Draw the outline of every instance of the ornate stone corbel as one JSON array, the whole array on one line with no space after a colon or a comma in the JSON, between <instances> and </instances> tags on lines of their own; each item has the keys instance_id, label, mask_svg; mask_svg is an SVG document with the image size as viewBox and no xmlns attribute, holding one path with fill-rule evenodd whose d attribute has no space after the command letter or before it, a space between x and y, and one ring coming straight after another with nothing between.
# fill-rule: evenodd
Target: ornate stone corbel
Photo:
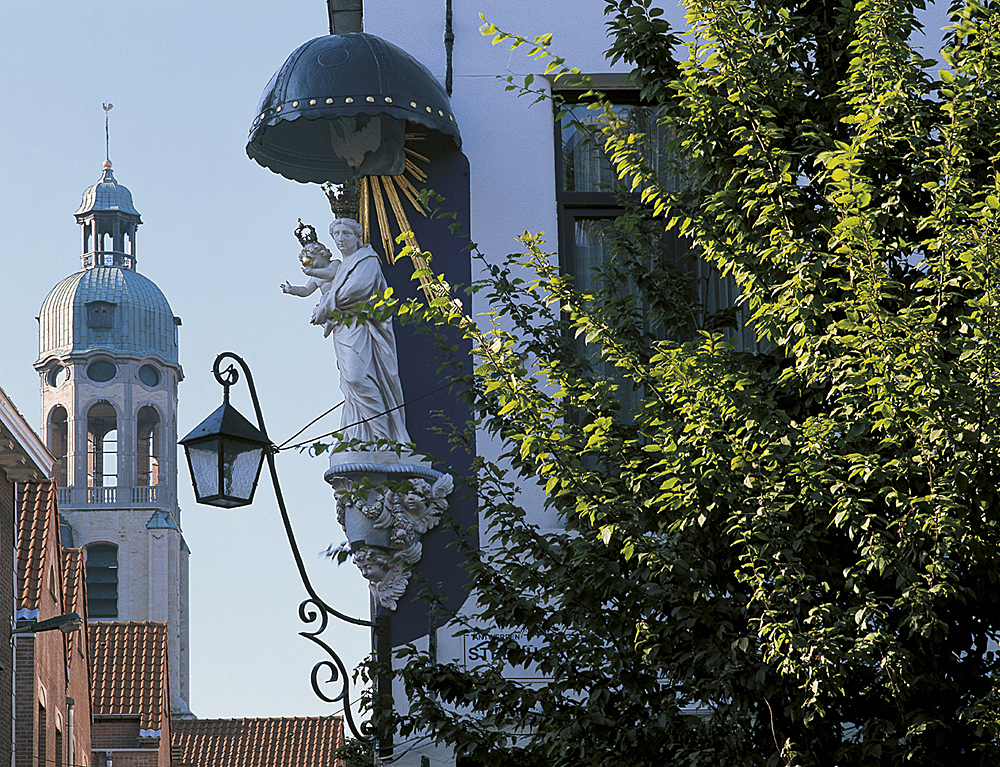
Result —
<instances>
[{"instance_id":1,"label":"ornate stone corbel","mask_svg":"<svg viewBox=\"0 0 1000 767\"><path fill-rule=\"evenodd\" d=\"M448 507L447 497L454 489L452 475L442 473L420 464L358 462L332 465L325 477L336 494L337 518L351 545L353 561L367 580L377 603L388 610L395 610L408 584L413 567L420 561L422 554L421 537L439 524ZM392 489L384 484L391 480L398 489ZM363 490L367 478L368 492Z\"/></svg>"}]
</instances>

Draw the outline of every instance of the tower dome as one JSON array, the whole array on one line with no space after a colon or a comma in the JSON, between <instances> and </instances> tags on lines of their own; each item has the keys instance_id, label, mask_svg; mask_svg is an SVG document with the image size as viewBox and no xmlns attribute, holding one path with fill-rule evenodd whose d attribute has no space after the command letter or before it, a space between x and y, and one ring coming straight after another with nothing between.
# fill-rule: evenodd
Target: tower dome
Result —
<instances>
[{"instance_id":1,"label":"tower dome","mask_svg":"<svg viewBox=\"0 0 1000 767\"><path fill-rule=\"evenodd\" d=\"M135 270L114 266L95 266L69 276L56 285L43 302L39 316L39 363L53 356L72 355L100 350L114 354L143 356L153 354L170 363L178 363L176 320L165 296L153 282Z\"/></svg>"},{"instance_id":2,"label":"tower dome","mask_svg":"<svg viewBox=\"0 0 1000 767\"><path fill-rule=\"evenodd\" d=\"M84 191L80 207L74 214L82 230L82 270L57 284L43 302L39 317L39 365L54 357L75 356L101 350L114 355L155 355L170 363L178 363L176 320L164 295L153 282L136 271L135 236L141 218L133 203L131 192L114 178L110 161L106 161L99 182Z\"/></svg>"},{"instance_id":3,"label":"tower dome","mask_svg":"<svg viewBox=\"0 0 1000 767\"><path fill-rule=\"evenodd\" d=\"M154 621L167 623L172 717L191 717L187 702L189 694L188 631L188 550L181 536L181 515L176 492L178 383L184 378L178 355L178 324L165 295L149 278L136 271L135 235L141 220L128 189L117 182L107 160L99 181L85 191L75 216L82 233L81 270L60 281L45 297L39 313L39 358L34 365L40 376L43 440L55 459L53 470L64 534L86 553L87 611L91 620Z\"/></svg>"}]
</instances>

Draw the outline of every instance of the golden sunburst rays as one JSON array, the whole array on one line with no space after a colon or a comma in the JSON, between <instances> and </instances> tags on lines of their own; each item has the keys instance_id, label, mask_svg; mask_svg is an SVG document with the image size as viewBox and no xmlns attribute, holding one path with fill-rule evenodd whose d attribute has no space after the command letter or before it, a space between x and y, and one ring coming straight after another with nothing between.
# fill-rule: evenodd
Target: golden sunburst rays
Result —
<instances>
[{"instance_id":1,"label":"golden sunburst rays","mask_svg":"<svg viewBox=\"0 0 1000 767\"><path fill-rule=\"evenodd\" d=\"M396 233L410 233L402 242L410 248L409 256L418 275L420 286L428 302L436 298L449 297L450 291L447 285L432 279L428 263L424 257L412 229L403 204L404 199L409 202L411 207L422 216L427 216L427 210L420 200L417 185L422 186L428 176L418 163L429 164L429 159L406 145L405 172L397 176L365 176L359 179L359 222L362 227L365 241L370 242L371 216L370 211L373 207L387 262L391 265L396 261L396 243L390 220L391 213ZM408 134L407 143L419 137Z\"/></svg>"}]
</instances>

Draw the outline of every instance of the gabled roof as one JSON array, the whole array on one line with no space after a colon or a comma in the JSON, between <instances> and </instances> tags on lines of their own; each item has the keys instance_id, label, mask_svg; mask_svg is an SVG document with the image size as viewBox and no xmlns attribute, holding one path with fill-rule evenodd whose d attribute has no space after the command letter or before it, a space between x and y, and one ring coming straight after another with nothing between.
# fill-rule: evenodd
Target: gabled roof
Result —
<instances>
[{"instance_id":1,"label":"gabled roof","mask_svg":"<svg viewBox=\"0 0 1000 767\"><path fill-rule=\"evenodd\" d=\"M110 622L89 624L94 716L135 716L139 718L140 735L157 737L164 726L168 708L167 632L165 623L143 622Z\"/></svg>"},{"instance_id":2,"label":"gabled roof","mask_svg":"<svg viewBox=\"0 0 1000 767\"><path fill-rule=\"evenodd\" d=\"M55 485L50 481L37 483L31 482L22 484L19 508L17 563L18 589L18 618L37 620L44 574L47 568L56 564L49 561L49 540L58 541L58 513ZM57 579L62 575L52 570ZM61 586L56 582L57 593Z\"/></svg>"},{"instance_id":3,"label":"gabled roof","mask_svg":"<svg viewBox=\"0 0 1000 767\"><path fill-rule=\"evenodd\" d=\"M195 767L331 767L336 761L334 752L344 742L343 719L337 716L319 717L185 720L172 722L172 742L181 752L180 764Z\"/></svg>"},{"instance_id":4,"label":"gabled roof","mask_svg":"<svg viewBox=\"0 0 1000 767\"><path fill-rule=\"evenodd\" d=\"M5 392L0 387L0 469L11 482L36 481L43 480L51 474L54 459Z\"/></svg>"},{"instance_id":5,"label":"gabled roof","mask_svg":"<svg viewBox=\"0 0 1000 767\"><path fill-rule=\"evenodd\" d=\"M87 621L85 564L83 548L63 548L63 602L64 612L76 612ZM82 631L67 633L67 649L71 652L76 649L77 643L86 640L86 636Z\"/></svg>"}]
</instances>

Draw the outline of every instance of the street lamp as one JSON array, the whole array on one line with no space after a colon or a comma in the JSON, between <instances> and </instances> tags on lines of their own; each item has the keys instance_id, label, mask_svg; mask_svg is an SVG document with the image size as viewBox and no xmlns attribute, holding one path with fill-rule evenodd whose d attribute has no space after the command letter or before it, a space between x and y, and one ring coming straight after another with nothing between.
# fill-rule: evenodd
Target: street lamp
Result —
<instances>
[{"instance_id":1,"label":"street lamp","mask_svg":"<svg viewBox=\"0 0 1000 767\"><path fill-rule=\"evenodd\" d=\"M21 634L33 634L57 629L66 634L80 630L83 625L83 619L80 614L73 612L40 621L26 620L19 620L17 627L12 630L12 635Z\"/></svg>"},{"instance_id":2,"label":"street lamp","mask_svg":"<svg viewBox=\"0 0 1000 767\"><path fill-rule=\"evenodd\" d=\"M198 503L225 508L234 508L251 504L266 452L270 452L271 446L265 434L251 423L229 403L229 387L238 380L238 372L231 365L228 370L215 374L224 385L224 400L221 406L178 443L184 445Z\"/></svg>"},{"instance_id":3,"label":"street lamp","mask_svg":"<svg viewBox=\"0 0 1000 767\"><path fill-rule=\"evenodd\" d=\"M179 442L185 449L197 502L223 508L246 506L251 503L263 462L267 462L282 522L303 584L309 596L299 607L299 618L306 624L319 624L314 631L304 631L299 633L325 650L331 659L316 663L311 672L312 688L317 697L329 703L343 702L344 716L354 737L360 740L370 740L377 731L368 720L356 727L350 707L348 671L337 653L319 637L327 627L330 615L351 624L373 628L373 642L379 663L390 663L391 649L388 634L388 620L378 619L374 622L345 615L334 609L318 596L307 574L286 509L274 461L275 447L268 437L252 375L244 359L231 352L223 352L217 356L213 368L214 377L224 388L223 404ZM254 426L229 403L229 390L239 379L239 369L244 373L259 426ZM378 725L380 754L391 754L392 741L376 706L375 715ZM320 680L325 670L326 684L342 680L340 693L332 697L325 693ZM221 366L227 358L239 365L238 369L231 363L224 371Z\"/></svg>"}]
</instances>

